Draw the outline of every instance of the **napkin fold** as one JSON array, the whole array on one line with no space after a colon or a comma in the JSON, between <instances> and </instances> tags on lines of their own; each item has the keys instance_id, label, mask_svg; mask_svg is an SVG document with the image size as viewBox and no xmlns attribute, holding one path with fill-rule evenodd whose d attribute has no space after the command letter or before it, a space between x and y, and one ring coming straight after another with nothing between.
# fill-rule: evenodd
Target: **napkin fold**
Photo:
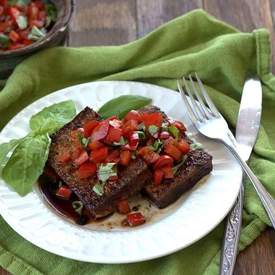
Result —
<instances>
[{"instance_id":1,"label":"napkin fold","mask_svg":"<svg viewBox=\"0 0 275 275\"><path fill-rule=\"evenodd\" d=\"M249 164L271 194L275 197L275 80L270 71L271 60L269 34L263 29L248 33L243 33L200 10L195 10L164 25L137 41L121 46L71 48L53 48L39 53L21 63L10 76L0 94L0 130L17 113L32 102L56 90L80 83L99 80L132 80L151 83L169 88L176 89L176 78L196 71L204 83L211 97L232 128L235 127L244 80L248 74L257 74L263 83L263 105L262 126ZM14 232L0 216L0 265L13 274L98 274L102 275L115 274L160 274L190 274L195 275L218 274L220 249L222 241L224 224L222 223L204 238L187 248L168 256L144 262L131 264L108 265L78 262L60 257L47 252L33 245ZM266 214L251 184L248 180L245 185L245 201L243 223L240 242L241 250L250 244L270 223ZM184 228L180 229L184 235Z\"/></svg>"}]
</instances>

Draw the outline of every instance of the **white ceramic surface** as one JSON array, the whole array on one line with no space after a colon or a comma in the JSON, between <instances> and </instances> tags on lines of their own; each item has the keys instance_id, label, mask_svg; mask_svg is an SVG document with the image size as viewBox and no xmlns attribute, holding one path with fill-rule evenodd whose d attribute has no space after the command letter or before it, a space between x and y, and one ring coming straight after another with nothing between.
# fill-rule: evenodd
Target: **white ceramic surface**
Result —
<instances>
[{"instance_id":1,"label":"white ceramic surface","mask_svg":"<svg viewBox=\"0 0 275 275\"><path fill-rule=\"evenodd\" d=\"M25 197L21 197L7 186L4 181L0 179L0 213L9 225L19 234L32 243L50 252L66 257L82 261L102 263L123 263L136 262L155 258L166 255L186 247L200 239L213 229L226 215L236 199L241 182L241 170L238 164L222 145L212 142L196 135L196 138L213 157L214 168L210 176L182 197L174 204L166 209L155 212L146 224L135 228L127 228L115 227L111 229L101 224L92 224L82 227L74 224L56 214L43 200L36 187ZM28 122L30 117L45 107L58 102L70 99L75 101L78 111L82 110L86 106L90 106L96 110L107 101L118 96L128 94L136 94L153 98L153 104L158 106L170 116L182 121L187 125L189 132L196 134L187 117L179 94L172 90L144 83L120 81L107 81L87 83L67 88L51 94L37 101L26 108L12 119L0 134L0 143L8 141L13 138L20 138L29 132Z\"/></svg>"}]
</instances>

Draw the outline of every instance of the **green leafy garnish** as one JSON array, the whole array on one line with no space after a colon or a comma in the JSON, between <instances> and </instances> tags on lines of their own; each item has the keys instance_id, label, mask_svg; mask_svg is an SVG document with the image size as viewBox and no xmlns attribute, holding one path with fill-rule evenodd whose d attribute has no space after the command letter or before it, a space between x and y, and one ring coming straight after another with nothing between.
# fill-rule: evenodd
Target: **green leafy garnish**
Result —
<instances>
[{"instance_id":1,"label":"green leafy garnish","mask_svg":"<svg viewBox=\"0 0 275 275\"><path fill-rule=\"evenodd\" d=\"M168 129L169 123L167 122L163 122L161 127L163 131L168 131Z\"/></svg>"},{"instance_id":2,"label":"green leafy garnish","mask_svg":"<svg viewBox=\"0 0 275 275\"><path fill-rule=\"evenodd\" d=\"M99 183L99 182L95 184L92 189L94 192L100 196L102 196L104 193L104 185Z\"/></svg>"},{"instance_id":3,"label":"green leafy garnish","mask_svg":"<svg viewBox=\"0 0 275 275\"><path fill-rule=\"evenodd\" d=\"M47 132L51 134L55 132L60 128L67 123L72 120L72 118L76 115L76 111L74 103L72 100L67 100L69 101L64 101L50 106L45 108L30 119L30 127L33 131L42 132L42 133Z\"/></svg>"},{"instance_id":4,"label":"green leafy garnish","mask_svg":"<svg viewBox=\"0 0 275 275\"><path fill-rule=\"evenodd\" d=\"M28 39L29 39L33 41L35 41L39 40L45 36L46 35L46 31L42 29L40 29L35 26L33 26L30 33L29 32Z\"/></svg>"},{"instance_id":5,"label":"green leafy garnish","mask_svg":"<svg viewBox=\"0 0 275 275\"><path fill-rule=\"evenodd\" d=\"M18 27L22 30L27 28L28 26L28 22L26 16L21 15L17 17L16 21L18 25Z\"/></svg>"},{"instance_id":6,"label":"green leafy garnish","mask_svg":"<svg viewBox=\"0 0 275 275\"><path fill-rule=\"evenodd\" d=\"M178 139L179 137L180 132L176 126L172 125L168 127L168 131L174 138Z\"/></svg>"},{"instance_id":7,"label":"green leafy garnish","mask_svg":"<svg viewBox=\"0 0 275 275\"><path fill-rule=\"evenodd\" d=\"M29 193L32 189L33 184L37 181L38 177L42 174L45 164L48 158L48 155L50 143L50 139L48 134L34 136L30 135L23 139L20 143L15 149L13 153L4 167L2 171L2 178L11 186L16 190L16 192L22 196L24 196Z\"/></svg>"},{"instance_id":8,"label":"green leafy garnish","mask_svg":"<svg viewBox=\"0 0 275 275\"><path fill-rule=\"evenodd\" d=\"M155 125L151 125L148 127L148 131L152 137L153 136L159 131L159 128Z\"/></svg>"},{"instance_id":9,"label":"green leafy garnish","mask_svg":"<svg viewBox=\"0 0 275 275\"><path fill-rule=\"evenodd\" d=\"M98 112L103 119L107 118L113 115L117 115L121 120L129 111L139 109L151 103L152 99L146 97L135 95L124 95L111 100L106 103L100 108Z\"/></svg>"},{"instance_id":10,"label":"green leafy garnish","mask_svg":"<svg viewBox=\"0 0 275 275\"><path fill-rule=\"evenodd\" d=\"M38 178L42 173L48 157L50 143L51 141L49 135L53 133L74 118L76 112L73 101L64 101L43 109L42 111L32 117L29 122L31 130L32 130L26 137L8 142L0 145L0 174L7 184L13 187L17 193L23 196L30 192L34 183L36 182Z\"/></svg>"},{"instance_id":11,"label":"green leafy garnish","mask_svg":"<svg viewBox=\"0 0 275 275\"><path fill-rule=\"evenodd\" d=\"M48 27L51 23L56 21L57 17L57 11L56 7L52 4L46 4L45 7L47 15L46 22L46 27Z\"/></svg>"},{"instance_id":12,"label":"green leafy garnish","mask_svg":"<svg viewBox=\"0 0 275 275\"><path fill-rule=\"evenodd\" d=\"M0 47L3 48L7 48L9 44L9 37L6 35L2 33L0 33Z\"/></svg>"},{"instance_id":13,"label":"green leafy garnish","mask_svg":"<svg viewBox=\"0 0 275 275\"><path fill-rule=\"evenodd\" d=\"M202 149L203 147L203 145L201 143L197 142L193 139L192 140L193 142L190 146L191 150L193 150Z\"/></svg>"},{"instance_id":14,"label":"green leafy garnish","mask_svg":"<svg viewBox=\"0 0 275 275\"><path fill-rule=\"evenodd\" d=\"M155 140L154 144L152 146L153 150L158 153L160 153L161 149L162 151L163 146L163 142L159 139Z\"/></svg>"},{"instance_id":15,"label":"green leafy garnish","mask_svg":"<svg viewBox=\"0 0 275 275\"><path fill-rule=\"evenodd\" d=\"M116 165L116 163L107 163L105 164L100 164L98 168L98 178L101 182L105 183L109 178L113 176L117 176Z\"/></svg>"},{"instance_id":16,"label":"green leafy garnish","mask_svg":"<svg viewBox=\"0 0 275 275\"><path fill-rule=\"evenodd\" d=\"M142 131L137 131L137 132L139 139L144 139L145 137L145 133Z\"/></svg>"},{"instance_id":17,"label":"green leafy garnish","mask_svg":"<svg viewBox=\"0 0 275 275\"><path fill-rule=\"evenodd\" d=\"M175 174L176 176L176 174L183 165L184 164L187 157L188 156L183 156L183 157L180 163L179 163L172 168L174 176Z\"/></svg>"},{"instance_id":18,"label":"green leafy garnish","mask_svg":"<svg viewBox=\"0 0 275 275\"><path fill-rule=\"evenodd\" d=\"M83 207L84 207L82 202L80 201L74 201L72 202L72 206L74 210L74 211L80 215L82 214Z\"/></svg>"},{"instance_id":19,"label":"green leafy garnish","mask_svg":"<svg viewBox=\"0 0 275 275\"><path fill-rule=\"evenodd\" d=\"M143 122L139 124L137 128L137 129L141 131L145 131L146 129L146 128Z\"/></svg>"},{"instance_id":20,"label":"green leafy garnish","mask_svg":"<svg viewBox=\"0 0 275 275\"><path fill-rule=\"evenodd\" d=\"M119 142L113 142L113 145L116 146L121 146L126 144L126 141L124 137L122 136L121 135L120 140Z\"/></svg>"}]
</instances>

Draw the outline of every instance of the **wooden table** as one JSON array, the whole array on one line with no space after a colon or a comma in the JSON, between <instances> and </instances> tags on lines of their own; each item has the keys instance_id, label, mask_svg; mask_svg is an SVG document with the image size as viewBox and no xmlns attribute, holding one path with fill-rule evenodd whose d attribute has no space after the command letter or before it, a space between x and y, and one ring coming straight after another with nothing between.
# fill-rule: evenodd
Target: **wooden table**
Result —
<instances>
[{"instance_id":1,"label":"wooden table","mask_svg":"<svg viewBox=\"0 0 275 275\"><path fill-rule=\"evenodd\" d=\"M232 0L230 1L222 0L117 0L76 0L76 10L71 24L70 45L74 46L103 45L115 45L132 41L146 34L163 23L196 8L202 8L217 17L233 25L243 31L251 31L256 28L263 27L268 28L272 35L273 41L275 37L275 0ZM275 275L275 233L269 228L248 248L239 255L237 261L235 275ZM6 271L0 269L0 275L7 275ZM273 66L275 63L275 59L273 56Z\"/></svg>"}]
</instances>

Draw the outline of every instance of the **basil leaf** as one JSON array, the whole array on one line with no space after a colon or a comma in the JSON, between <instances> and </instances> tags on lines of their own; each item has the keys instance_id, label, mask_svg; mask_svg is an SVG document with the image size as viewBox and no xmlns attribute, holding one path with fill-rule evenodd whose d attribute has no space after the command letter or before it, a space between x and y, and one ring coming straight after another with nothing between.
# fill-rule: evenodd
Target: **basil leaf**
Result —
<instances>
[{"instance_id":1,"label":"basil leaf","mask_svg":"<svg viewBox=\"0 0 275 275\"><path fill-rule=\"evenodd\" d=\"M46 34L46 32L42 29L40 29L35 26L33 26L30 33L29 32L28 39L29 39L33 41L35 41L39 40L45 36Z\"/></svg>"},{"instance_id":2,"label":"basil leaf","mask_svg":"<svg viewBox=\"0 0 275 275\"><path fill-rule=\"evenodd\" d=\"M50 139L47 133L46 135L28 136L17 146L2 172L2 176L6 183L13 187L16 192L22 196L24 196L29 193L32 189L33 184L37 181L38 177L42 174L46 161L47 161L50 143Z\"/></svg>"},{"instance_id":3,"label":"basil leaf","mask_svg":"<svg viewBox=\"0 0 275 275\"><path fill-rule=\"evenodd\" d=\"M178 139L179 137L180 132L179 132L178 128L173 125L172 125L168 127L168 131L174 138Z\"/></svg>"},{"instance_id":4,"label":"basil leaf","mask_svg":"<svg viewBox=\"0 0 275 275\"><path fill-rule=\"evenodd\" d=\"M27 28L28 26L28 22L26 17L21 15L17 17L16 21L18 25L18 27L22 30Z\"/></svg>"},{"instance_id":5,"label":"basil leaf","mask_svg":"<svg viewBox=\"0 0 275 275\"><path fill-rule=\"evenodd\" d=\"M69 101L64 101L50 106L45 108L31 118L29 123L32 130L40 133L44 133L49 132L47 133L51 134L55 132L60 128L73 119L76 114L76 111L74 103L72 100L67 100Z\"/></svg>"},{"instance_id":6,"label":"basil leaf","mask_svg":"<svg viewBox=\"0 0 275 275\"><path fill-rule=\"evenodd\" d=\"M7 163L9 158L9 155L14 151L16 147L23 139L19 139L15 140L15 139L7 143L4 143L0 145L0 175L1 177L2 170Z\"/></svg>"},{"instance_id":7,"label":"basil leaf","mask_svg":"<svg viewBox=\"0 0 275 275\"><path fill-rule=\"evenodd\" d=\"M2 33L0 33L0 47L5 48L7 48L9 44L9 37L6 35Z\"/></svg>"},{"instance_id":8,"label":"basil leaf","mask_svg":"<svg viewBox=\"0 0 275 275\"><path fill-rule=\"evenodd\" d=\"M98 178L101 182L105 183L111 176L117 176L117 172L115 168L116 168L115 165L117 164L113 163L109 163L105 164L101 164L98 169Z\"/></svg>"},{"instance_id":9,"label":"basil leaf","mask_svg":"<svg viewBox=\"0 0 275 275\"><path fill-rule=\"evenodd\" d=\"M100 108L98 112L103 119L107 118L113 115L117 116L121 119L130 111L132 110L139 109L151 103L152 99L146 97L135 95L124 95L111 100L106 103Z\"/></svg>"},{"instance_id":10,"label":"basil leaf","mask_svg":"<svg viewBox=\"0 0 275 275\"><path fill-rule=\"evenodd\" d=\"M102 196L104 193L104 185L100 184L101 183L97 183L93 186L92 190L97 194L100 196Z\"/></svg>"}]
</instances>

